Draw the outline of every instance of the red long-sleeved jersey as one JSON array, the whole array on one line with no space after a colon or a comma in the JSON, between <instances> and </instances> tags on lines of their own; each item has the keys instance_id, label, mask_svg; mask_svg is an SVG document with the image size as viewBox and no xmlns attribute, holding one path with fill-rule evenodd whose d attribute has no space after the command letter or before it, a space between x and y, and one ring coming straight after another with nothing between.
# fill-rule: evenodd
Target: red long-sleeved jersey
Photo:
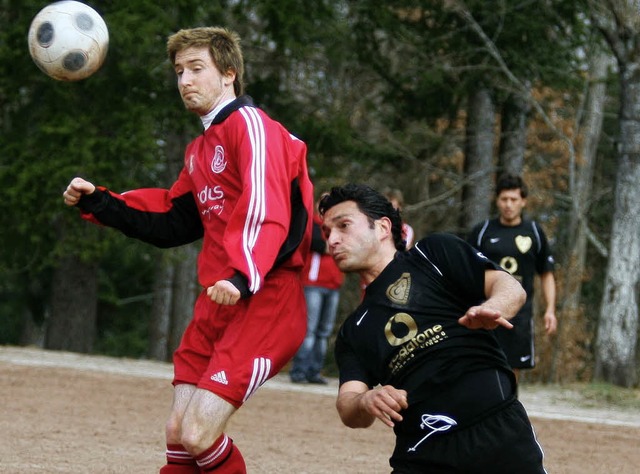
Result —
<instances>
[{"instance_id":1,"label":"red long-sleeved jersey","mask_svg":"<svg viewBox=\"0 0 640 474\"><path fill-rule=\"evenodd\" d=\"M203 245L198 260L198 275L201 285L207 287L222 279L231 280L244 296L259 290L267 273L276 267L300 271L310 247L313 203L313 188L308 176L306 161L306 145L252 104L248 95L236 99L221 110L208 128L188 145L185 151L185 165L177 180L170 189L139 189L118 194L101 187L90 195L83 196L79 204L85 219L116 228L127 235L161 247L171 247L185 244L203 237Z\"/></svg>"}]
</instances>

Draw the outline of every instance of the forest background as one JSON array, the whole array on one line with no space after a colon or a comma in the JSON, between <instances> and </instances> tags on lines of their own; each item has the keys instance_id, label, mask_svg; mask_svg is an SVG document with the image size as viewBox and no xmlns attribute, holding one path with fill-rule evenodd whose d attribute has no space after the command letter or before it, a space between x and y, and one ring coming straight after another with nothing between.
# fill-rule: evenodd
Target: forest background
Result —
<instances>
[{"instance_id":1,"label":"forest background","mask_svg":"<svg viewBox=\"0 0 640 474\"><path fill-rule=\"evenodd\" d=\"M247 92L257 104L309 145L308 163L317 192L351 181L401 189L405 197L404 216L419 236L438 230L464 235L474 223L493 215L493 189L496 176L504 171L523 174L531 190L526 214L540 221L553 245L557 268L559 332L555 337L542 336L540 310L537 314L536 369L527 374L527 381L550 383L601 381L623 387L639 385L638 312L640 269L640 4L639 0L426 0L381 2L370 0L242 0L194 1L116 0L87 2L103 16L110 30L109 52L103 68L89 79L68 84L47 78L30 60L26 39L31 19L47 2L28 0L0 0L0 344L30 345L79 352L169 360L189 319L198 286L194 275L198 244L161 251L110 230L87 224L62 203L61 194L72 177L81 176L118 192L139 187L169 187L180 171L184 146L201 131L200 119L184 110L165 48L167 36L181 28L219 24L240 32L245 55ZM350 277L342 289L339 322L358 302L357 281Z\"/></svg>"}]
</instances>

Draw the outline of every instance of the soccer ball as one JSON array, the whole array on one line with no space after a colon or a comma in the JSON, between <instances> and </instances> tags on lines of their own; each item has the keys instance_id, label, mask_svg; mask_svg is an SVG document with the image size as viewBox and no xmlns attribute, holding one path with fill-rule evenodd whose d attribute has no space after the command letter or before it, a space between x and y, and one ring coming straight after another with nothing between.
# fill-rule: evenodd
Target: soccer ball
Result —
<instances>
[{"instance_id":1,"label":"soccer ball","mask_svg":"<svg viewBox=\"0 0 640 474\"><path fill-rule=\"evenodd\" d=\"M53 3L43 8L33 19L28 34L29 50L32 58L38 67L46 74L55 79L65 81L75 81L83 79L94 73L101 67L107 54L109 39L108 29L102 17L92 8L87 5L77 1L66 0Z\"/></svg>"}]
</instances>

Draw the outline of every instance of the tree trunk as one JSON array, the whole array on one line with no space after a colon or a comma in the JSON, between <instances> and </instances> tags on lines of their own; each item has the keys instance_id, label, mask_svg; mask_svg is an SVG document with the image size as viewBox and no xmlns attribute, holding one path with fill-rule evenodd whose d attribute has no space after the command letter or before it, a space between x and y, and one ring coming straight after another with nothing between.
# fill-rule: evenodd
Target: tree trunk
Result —
<instances>
[{"instance_id":1,"label":"tree trunk","mask_svg":"<svg viewBox=\"0 0 640 474\"><path fill-rule=\"evenodd\" d=\"M593 174L602 127L606 96L606 78L611 55L598 51L591 59L589 73L589 84L583 124L580 134L580 146L578 150L578 160L570 174L576 178L570 180L571 211L568 227L564 235L567 250L561 267L563 276L562 293L558 315L559 323L557 340L552 350L552 358L548 381L576 381L576 375L585 372L587 356L585 348L588 338L581 298L582 283L585 271L588 223L586 219L590 208L593 180Z\"/></svg>"},{"instance_id":2,"label":"tree trunk","mask_svg":"<svg viewBox=\"0 0 640 474\"><path fill-rule=\"evenodd\" d=\"M64 350L85 353L91 352L95 340L97 315L97 264L93 262L83 262L77 255L68 255L63 258L54 272L51 294L51 311L47 329L45 349Z\"/></svg>"},{"instance_id":3,"label":"tree trunk","mask_svg":"<svg viewBox=\"0 0 640 474\"><path fill-rule=\"evenodd\" d=\"M150 332L151 338L149 356L155 359L167 361L171 361L173 352L178 346L184 331L192 316L196 281L195 279L197 256L199 245L194 243L186 246L170 249L163 251L163 257L156 271ZM164 185L168 187L173 182L180 172L184 165L184 147L190 140L190 135L184 128L174 127L165 131L166 148L165 161L166 169L164 175ZM175 80L173 71L167 71L167 80L170 84Z\"/></svg>"},{"instance_id":4,"label":"tree trunk","mask_svg":"<svg viewBox=\"0 0 640 474\"><path fill-rule=\"evenodd\" d=\"M193 308L198 291L198 287L196 275L196 262L199 248L197 244L193 244L180 248L166 250L163 258L157 270L152 309L149 356L154 359L166 361L171 361L173 353L180 343L183 334L193 315Z\"/></svg>"},{"instance_id":5,"label":"tree trunk","mask_svg":"<svg viewBox=\"0 0 640 474\"><path fill-rule=\"evenodd\" d=\"M620 136L618 142L618 167L616 177L615 201L608 260L596 344L595 378L629 388L637 383L636 352L638 333L638 294L640 275L640 194L640 95L640 51L636 46L640 38L640 26L637 21L637 6L635 1L621 0L605 3L593 2L591 20L604 36L617 60L620 89L620 103L619 118Z\"/></svg>"},{"instance_id":6,"label":"tree trunk","mask_svg":"<svg viewBox=\"0 0 640 474\"><path fill-rule=\"evenodd\" d=\"M510 96L502 107L501 128L501 137L498 161L498 173L508 173L522 176L524 168L524 161L526 145L527 118L530 108L528 102L518 96Z\"/></svg>"},{"instance_id":7,"label":"tree trunk","mask_svg":"<svg viewBox=\"0 0 640 474\"><path fill-rule=\"evenodd\" d=\"M621 161L618 171L614 218L603 300L601 305L597 339L595 377L602 380L624 387L635 386L637 382L636 363L636 354L638 327L638 288L639 280L638 273L640 257L639 245L640 213L639 207L640 199L640 165L627 155Z\"/></svg>"},{"instance_id":8,"label":"tree trunk","mask_svg":"<svg viewBox=\"0 0 640 474\"><path fill-rule=\"evenodd\" d=\"M468 230L470 226L488 217L491 209L492 195L492 187L494 140L494 126L495 112L492 98L489 89L480 85L470 96L467 114L465 153L465 176L468 181L463 190L462 202L463 206L462 220L460 224L462 229Z\"/></svg>"},{"instance_id":9,"label":"tree trunk","mask_svg":"<svg viewBox=\"0 0 640 474\"><path fill-rule=\"evenodd\" d=\"M197 283L196 268L197 258L199 247L196 243L191 245L178 249L174 282L173 287L173 295L172 314L169 343L169 350L171 354L178 347L185 329L191 320L193 315L193 308L199 288Z\"/></svg>"},{"instance_id":10,"label":"tree trunk","mask_svg":"<svg viewBox=\"0 0 640 474\"><path fill-rule=\"evenodd\" d=\"M169 344L173 290L173 281L175 273L174 265L171 258L167 258L166 253L159 261L156 269L152 303L149 333L150 335L148 356L152 359L163 361L169 361Z\"/></svg>"}]
</instances>

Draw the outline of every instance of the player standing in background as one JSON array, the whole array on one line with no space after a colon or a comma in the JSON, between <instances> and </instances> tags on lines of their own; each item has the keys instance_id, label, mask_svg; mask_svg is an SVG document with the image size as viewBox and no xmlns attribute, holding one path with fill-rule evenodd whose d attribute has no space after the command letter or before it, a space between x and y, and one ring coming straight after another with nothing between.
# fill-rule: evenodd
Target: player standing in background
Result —
<instances>
[{"instance_id":1,"label":"player standing in background","mask_svg":"<svg viewBox=\"0 0 640 474\"><path fill-rule=\"evenodd\" d=\"M300 274L310 247L314 192L306 168L306 145L252 104L250 97L243 95L243 58L238 35L224 28L204 27L178 31L168 39L167 50L176 73L179 92L187 109L201 116L205 131L186 147L183 170L170 189L141 189L118 194L79 178L74 178L63 195L66 205L77 205L86 219L118 229L129 236L163 247L182 245L204 237L198 260L198 276L203 289L195 304L194 315L174 356L174 395L172 409L166 426L167 464L159 470L163 474L179 474L209 472L240 473L247 472L242 455L224 431L230 416L268 379L276 374L298 350L306 331L306 310Z\"/></svg>"},{"instance_id":2,"label":"player standing in background","mask_svg":"<svg viewBox=\"0 0 640 474\"><path fill-rule=\"evenodd\" d=\"M507 174L500 177L496 186L496 203L500 217L477 224L468 236L468 242L481 251L487 257L496 262L520 281L527 294L527 301L511 322L515 328L508 331L500 328L496 329L496 335L517 378L521 369L532 369L535 364L533 303L535 274L540 275L542 291L546 306L544 314L544 323L546 334L551 335L557 331L557 320L555 315L556 289L554 274L554 260L544 231L534 220L524 219L522 214L527 201L528 189L521 177Z\"/></svg>"},{"instance_id":3,"label":"player standing in background","mask_svg":"<svg viewBox=\"0 0 640 474\"><path fill-rule=\"evenodd\" d=\"M316 213L314 217L312 236L311 250L304 268L302 274L307 311L307 333L303 342L294 359L289 375L292 382L299 383L327 384L327 380L320 374L324 364L328 346L328 339L333 330L337 313L340 295L340 288L344 281L344 275L337 267L328 251L327 244L322 232L320 216Z\"/></svg>"},{"instance_id":4,"label":"player standing in background","mask_svg":"<svg viewBox=\"0 0 640 474\"><path fill-rule=\"evenodd\" d=\"M516 280L461 239L450 234L434 234L419 241L408 251L404 250L399 213L383 195L362 184L334 188L320 203L323 227L331 253L342 272L357 272L367 283L363 301L339 329L335 350L340 374L340 386L336 406L344 424L353 428L367 428L377 418L395 430L396 444L390 463L394 473L439 473L470 472L478 474L540 474L545 472L542 463L543 456L524 408L515 396L516 381L496 340L489 330L499 326L510 327L509 321L527 298L525 292Z\"/></svg>"}]
</instances>

